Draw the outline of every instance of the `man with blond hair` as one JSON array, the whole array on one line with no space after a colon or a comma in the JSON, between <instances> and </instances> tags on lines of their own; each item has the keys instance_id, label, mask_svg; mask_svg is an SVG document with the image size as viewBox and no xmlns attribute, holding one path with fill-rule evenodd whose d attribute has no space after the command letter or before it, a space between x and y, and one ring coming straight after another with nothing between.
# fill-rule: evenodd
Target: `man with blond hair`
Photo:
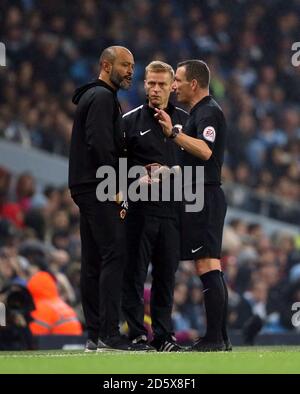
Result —
<instances>
[{"instance_id":1,"label":"man with blond hair","mask_svg":"<svg viewBox=\"0 0 300 394\"><path fill-rule=\"evenodd\" d=\"M128 262L125 271L122 308L129 327L129 336L133 343L147 344L147 331L143 324L144 318L144 308L143 291L149 264L152 263L152 283L150 304L151 308L152 327L154 339L151 344L157 351L180 351L181 349L176 343L173 333L171 316L175 275L178 266L180 254L179 241L178 204L173 201L162 201L161 195L158 201L129 201L129 211L127 223L127 234ZM123 130L126 136L128 161L129 168L136 165L144 166L148 169L162 166L169 168L179 164L179 148L163 135L160 124L155 118L155 108L163 109L169 114L174 124L185 124L188 114L168 101L172 91L174 79L174 71L170 65L160 61L153 61L146 67L144 86L147 99L146 103L134 109L123 116Z\"/></svg>"}]
</instances>

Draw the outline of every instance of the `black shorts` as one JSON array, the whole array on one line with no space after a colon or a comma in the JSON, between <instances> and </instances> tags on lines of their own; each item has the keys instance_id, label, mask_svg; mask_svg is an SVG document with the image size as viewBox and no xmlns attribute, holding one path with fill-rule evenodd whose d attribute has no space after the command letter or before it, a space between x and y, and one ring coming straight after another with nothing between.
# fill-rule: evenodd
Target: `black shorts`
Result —
<instances>
[{"instance_id":1,"label":"black shorts","mask_svg":"<svg viewBox=\"0 0 300 394\"><path fill-rule=\"evenodd\" d=\"M181 216L181 260L194 260L207 257L220 259L221 253L222 239L225 215L226 215L227 206L224 193L220 186L214 186L210 185L204 187L204 208L199 212L185 212L184 203Z\"/></svg>"}]
</instances>

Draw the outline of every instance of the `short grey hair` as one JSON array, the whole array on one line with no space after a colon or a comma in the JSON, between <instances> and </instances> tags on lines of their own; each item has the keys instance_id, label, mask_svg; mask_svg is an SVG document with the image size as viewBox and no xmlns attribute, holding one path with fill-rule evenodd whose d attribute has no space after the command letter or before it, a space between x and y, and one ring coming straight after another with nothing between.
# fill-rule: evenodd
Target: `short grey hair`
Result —
<instances>
[{"instance_id":1,"label":"short grey hair","mask_svg":"<svg viewBox=\"0 0 300 394\"><path fill-rule=\"evenodd\" d=\"M118 49L122 49L130 53L131 53L128 48L121 46L111 46L106 48L102 51L99 61L100 68L102 68L103 61L105 60L113 64L117 56L117 51Z\"/></svg>"}]
</instances>

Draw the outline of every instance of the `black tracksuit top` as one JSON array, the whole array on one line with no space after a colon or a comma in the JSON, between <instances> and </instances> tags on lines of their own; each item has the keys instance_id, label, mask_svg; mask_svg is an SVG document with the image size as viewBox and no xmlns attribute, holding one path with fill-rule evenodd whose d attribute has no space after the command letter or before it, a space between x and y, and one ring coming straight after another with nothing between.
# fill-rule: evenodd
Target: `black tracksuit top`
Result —
<instances>
[{"instance_id":1,"label":"black tracksuit top","mask_svg":"<svg viewBox=\"0 0 300 394\"><path fill-rule=\"evenodd\" d=\"M128 169L135 165L144 166L151 163L157 163L171 167L180 164L180 147L173 141L164 135L161 126L154 116L156 111L147 104L144 104L123 115L122 124L122 129L125 134L128 162ZM140 201L129 204L130 209L136 209L141 210L145 213L157 216L168 217L176 216L178 203L160 201L156 202L152 201L142 202ZM173 125L178 124L184 125L187 121L188 115L184 110L169 103L166 112L170 115Z\"/></svg>"},{"instance_id":2,"label":"black tracksuit top","mask_svg":"<svg viewBox=\"0 0 300 394\"><path fill-rule=\"evenodd\" d=\"M118 101L116 91L104 82L99 79L94 82L87 84L76 90L72 100L77 106L72 133L69 160L69 186L72 195L88 192L95 192L99 181L96 177L97 170L100 166L109 165L115 168L118 175L118 158L124 156L125 141L121 128L121 108Z\"/></svg>"}]
</instances>

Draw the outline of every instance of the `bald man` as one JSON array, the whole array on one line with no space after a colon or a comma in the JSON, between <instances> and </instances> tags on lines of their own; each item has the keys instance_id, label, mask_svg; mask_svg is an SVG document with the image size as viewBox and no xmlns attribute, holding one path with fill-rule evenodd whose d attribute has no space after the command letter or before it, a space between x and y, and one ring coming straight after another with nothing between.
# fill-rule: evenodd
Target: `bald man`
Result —
<instances>
[{"instance_id":1,"label":"bald man","mask_svg":"<svg viewBox=\"0 0 300 394\"><path fill-rule=\"evenodd\" d=\"M73 103L77 105L72 134L69 165L69 187L73 198L80 210L80 230L82 246L81 284L82 302L88 337L85 351L126 350L139 350L126 339L119 334L119 314L122 280L125 261L125 236L124 217L126 212L124 208L116 202L110 201L100 202L96 196L96 188L100 181L96 177L96 173L99 167L106 165L114 167L118 179L118 159L123 156L124 145L123 136L120 127L121 109L117 96L118 89L127 89L131 86L134 64L133 54L126 48L118 46L111 46L102 52L99 63L100 70L98 79L77 89L73 98Z\"/></svg>"}]
</instances>

